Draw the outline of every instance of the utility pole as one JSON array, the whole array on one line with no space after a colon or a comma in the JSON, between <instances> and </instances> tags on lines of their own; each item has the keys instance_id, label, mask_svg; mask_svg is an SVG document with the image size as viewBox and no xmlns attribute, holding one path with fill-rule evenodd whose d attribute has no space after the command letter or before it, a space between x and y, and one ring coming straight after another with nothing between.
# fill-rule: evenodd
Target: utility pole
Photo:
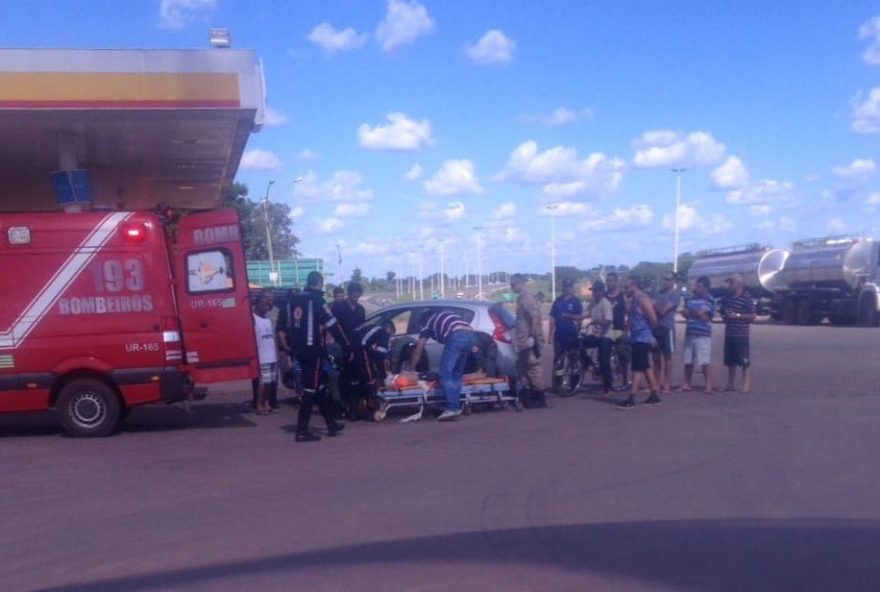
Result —
<instances>
[{"instance_id":1,"label":"utility pole","mask_svg":"<svg viewBox=\"0 0 880 592\"><path fill-rule=\"evenodd\" d=\"M679 246L680 234L680 212L681 190L681 175L687 170L684 168L675 168L670 170L676 175L676 193L675 214L674 237L674 252L673 269L674 275L678 273Z\"/></svg>"},{"instance_id":2,"label":"utility pole","mask_svg":"<svg viewBox=\"0 0 880 592\"><path fill-rule=\"evenodd\" d=\"M473 229L478 232L477 237L477 267L478 283L477 281L478 288L477 299L483 299L483 272L482 249L482 236L483 226L478 226Z\"/></svg>"},{"instance_id":3,"label":"utility pole","mask_svg":"<svg viewBox=\"0 0 880 592\"><path fill-rule=\"evenodd\" d=\"M558 207L557 203L546 205L546 209L550 210L551 230L551 285L552 301L555 302L556 298L556 252L555 229L555 211Z\"/></svg>"},{"instance_id":4,"label":"utility pole","mask_svg":"<svg viewBox=\"0 0 880 592\"><path fill-rule=\"evenodd\" d=\"M269 192L275 180L270 180L267 186L265 196L262 202L264 215L266 234L267 246L269 261L269 280L273 287L277 287L278 285L279 275L275 267L273 249L268 211L269 199Z\"/></svg>"}]
</instances>

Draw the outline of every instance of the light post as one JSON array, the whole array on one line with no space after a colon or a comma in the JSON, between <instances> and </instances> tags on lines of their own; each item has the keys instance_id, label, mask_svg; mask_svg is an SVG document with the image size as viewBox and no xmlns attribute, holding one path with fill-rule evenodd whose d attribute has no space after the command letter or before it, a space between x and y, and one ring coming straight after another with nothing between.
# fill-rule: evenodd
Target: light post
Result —
<instances>
[{"instance_id":1,"label":"light post","mask_svg":"<svg viewBox=\"0 0 880 592\"><path fill-rule=\"evenodd\" d=\"M268 214L269 194L271 187L274 183L274 180L270 180L268 183L265 195L262 201L264 215L266 234L267 246L269 261L269 281L274 287L278 287L278 273L275 268L270 226Z\"/></svg>"},{"instance_id":2,"label":"light post","mask_svg":"<svg viewBox=\"0 0 880 592\"><path fill-rule=\"evenodd\" d=\"M676 200L675 209L674 240L674 254L673 269L674 275L678 273L679 246L680 218L681 184L681 175L687 170L684 168L675 168L670 170L676 175Z\"/></svg>"},{"instance_id":3,"label":"light post","mask_svg":"<svg viewBox=\"0 0 880 592\"><path fill-rule=\"evenodd\" d=\"M418 264L419 286L419 299L424 301L423 268L423 245L420 245L418 252Z\"/></svg>"},{"instance_id":4,"label":"light post","mask_svg":"<svg viewBox=\"0 0 880 592\"><path fill-rule=\"evenodd\" d=\"M441 240L439 250L440 275L439 279L440 285L440 295L441 299L445 299L445 249L444 244Z\"/></svg>"},{"instance_id":5,"label":"light post","mask_svg":"<svg viewBox=\"0 0 880 592\"><path fill-rule=\"evenodd\" d=\"M345 282L343 274L342 263L342 254L341 247L340 243L336 243L336 247L338 256L337 272L339 275L339 280L338 285L342 286Z\"/></svg>"},{"instance_id":6,"label":"light post","mask_svg":"<svg viewBox=\"0 0 880 592\"><path fill-rule=\"evenodd\" d=\"M302 283L300 280L298 264L298 256L296 248L294 243L292 255L293 256L294 270L295 276L294 285L298 287L302 285ZM303 177L299 176L293 179L294 186L298 183L303 182ZM295 188L294 193L295 195Z\"/></svg>"},{"instance_id":7,"label":"light post","mask_svg":"<svg viewBox=\"0 0 880 592\"><path fill-rule=\"evenodd\" d=\"M554 303L556 299L556 254L555 231L555 211L558 207L557 203L546 205L546 208L550 211L551 231L551 298Z\"/></svg>"},{"instance_id":8,"label":"light post","mask_svg":"<svg viewBox=\"0 0 880 592\"><path fill-rule=\"evenodd\" d=\"M478 288L477 299L482 299L483 289L482 279L483 279L482 245L482 236L483 226L478 226L473 229L478 232L477 237L477 264Z\"/></svg>"}]
</instances>

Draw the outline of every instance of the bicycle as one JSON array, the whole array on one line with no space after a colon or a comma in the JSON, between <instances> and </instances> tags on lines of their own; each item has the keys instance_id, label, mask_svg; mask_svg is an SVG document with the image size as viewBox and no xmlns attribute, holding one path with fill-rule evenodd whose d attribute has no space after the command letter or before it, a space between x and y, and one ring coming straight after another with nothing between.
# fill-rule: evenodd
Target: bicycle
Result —
<instances>
[{"instance_id":1,"label":"bicycle","mask_svg":"<svg viewBox=\"0 0 880 592\"><path fill-rule=\"evenodd\" d=\"M599 354L598 347L587 347L583 341L587 334L582 333L578 338L573 347L568 348L554 365L554 387L557 394L562 397L568 397L573 395L584 386L585 379L590 378L595 384L604 385L599 360ZM617 392L626 390L629 385L630 348L628 339L622 335L613 339L610 357L610 366L612 379L611 390Z\"/></svg>"}]
</instances>

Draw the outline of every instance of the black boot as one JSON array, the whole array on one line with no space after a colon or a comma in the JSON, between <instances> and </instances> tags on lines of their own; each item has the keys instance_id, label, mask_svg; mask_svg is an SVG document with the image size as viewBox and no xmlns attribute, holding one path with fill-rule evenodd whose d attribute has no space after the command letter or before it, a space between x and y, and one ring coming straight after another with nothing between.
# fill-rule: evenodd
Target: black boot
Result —
<instances>
[{"instance_id":1,"label":"black boot","mask_svg":"<svg viewBox=\"0 0 880 592\"><path fill-rule=\"evenodd\" d=\"M525 409L531 409L533 406L533 393L532 389L522 389L519 394L519 398L522 405Z\"/></svg>"},{"instance_id":2,"label":"black boot","mask_svg":"<svg viewBox=\"0 0 880 592\"><path fill-rule=\"evenodd\" d=\"M328 422L327 427L328 433L328 437L334 437L341 432L342 432L345 427L344 424L333 421L334 422Z\"/></svg>"},{"instance_id":3,"label":"black boot","mask_svg":"<svg viewBox=\"0 0 880 592\"><path fill-rule=\"evenodd\" d=\"M534 392L535 402L535 408L547 408L547 405L545 397L545 390L536 390L532 392Z\"/></svg>"}]
</instances>

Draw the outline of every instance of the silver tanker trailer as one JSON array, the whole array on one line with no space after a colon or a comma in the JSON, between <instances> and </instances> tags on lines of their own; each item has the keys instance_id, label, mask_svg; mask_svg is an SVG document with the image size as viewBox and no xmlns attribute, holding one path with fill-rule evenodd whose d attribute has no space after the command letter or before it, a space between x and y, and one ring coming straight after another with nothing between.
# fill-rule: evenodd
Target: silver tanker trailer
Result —
<instances>
[{"instance_id":1,"label":"silver tanker trailer","mask_svg":"<svg viewBox=\"0 0 880 592\"><path fill-rule=\"evenodd\" d=\"M789 256L789 251L763 246L746 246L742 247L732 247L701 252L688 270L688 284L691 288L699 276L707 276L710 281L710 292L717 299L729 294L729 287L726 281L733 274L741 275L747 290L757 300L759 314L765 314L770 311L775 291L783 287L780 274Z\"/></svg>"},{"instance_id":2,"label":"silver tanker trailer","mask_svg":"<svg viewBox=\"0 0 880 592\"><path fill-rule=\"evenodd\" d=\"M862 325L871 326L876 325L880 316L880 243L870 238L854 237L827 237L796 242L780 274L783 287L775 291L776 317L789 324L811 324L821 322L824 317L834 324L857 322Z\"/></svg>"}]
</instances>

